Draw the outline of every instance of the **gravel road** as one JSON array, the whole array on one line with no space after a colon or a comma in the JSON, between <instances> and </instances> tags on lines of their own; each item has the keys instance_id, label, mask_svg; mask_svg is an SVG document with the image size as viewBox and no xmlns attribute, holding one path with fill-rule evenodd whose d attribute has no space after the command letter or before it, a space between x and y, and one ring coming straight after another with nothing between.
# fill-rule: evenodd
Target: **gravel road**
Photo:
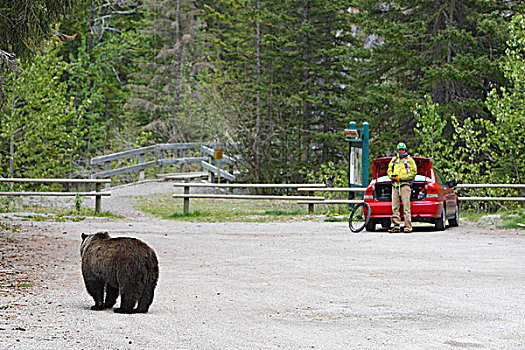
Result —
<instances>
[{"instance_id":1,"label":"gravel road","mask_svg":"<svg viewBox=\"0 0 525 350\"><path fill-rule=\"evenodd\" d=\"M358 349L525 349L525 232L466 225L440 232L416 225L413 234L390 234L383 232L351 234L345 222L331 223L305 221L284 223L191 223L161 220L136 211L127 196L151 192L157 184L113 189L111 199L103 199L103 208L128 216L124 219L87 218L84 222L16 222L22 226L0 247L3 281L0 285L0 349ZM81 277L79 249L81 232L91 233L105 229L113 236L132 236L147 242L158 254L160 265L160 278L149 314L126 315L88 309L94 303L85 290Z\"/></svg>"}]
</instances>

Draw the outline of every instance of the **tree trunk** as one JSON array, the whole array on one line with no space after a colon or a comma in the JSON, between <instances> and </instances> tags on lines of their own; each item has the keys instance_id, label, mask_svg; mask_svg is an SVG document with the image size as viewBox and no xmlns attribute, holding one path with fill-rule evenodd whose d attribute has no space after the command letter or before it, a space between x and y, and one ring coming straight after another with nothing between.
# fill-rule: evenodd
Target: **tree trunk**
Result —
<instances>
[{"instance_id":1,"label":"tree trunk","mask_svg":"<svg viewBox=\"0 0 525 350\"><path fill-rule=\"evenodd\" d=\"M172 139L175 141L180 139L178 124L178 116L180 108L180 103L181 75L182 51L182 44L180 34L180 23L181 17L180 0L176 0L176 60L176 68L175 73L176 77L175 88L175 105L173 113L173 132Z\"/></svg>"},{"instance_id":2,"label":"tree trunk","mask_svg":"<svg viewBox=\"0 0 525 350\"><path fill-rule=\"evenodd\" d=\"M256 117L255 152L256 174L257 178L260 183L261 179L261 120L261 34L260 11L261 11L260 0L256 0L256 10L258 14L256 21Z\"/></svg>"},{"instance_id":3,"label":"tree trunk","mask_svg":"<svg viewBox=\"0 0 525 350\"><path fill-rule=\"evenodd\" d=\"M88 23L89 32L90 32L89 36L87 39L87 51L89 52L93 48L94 42L94 34L93 23L94 25L95 0L92 0L90 6L90 20Z\"/></svg>"},{"instance_id":4,"label":"tree trunk","mask_svg":"<svg viewBox=\"0 0 525 350\"><path fill-rule=\"evenodd\" d=\"M311 103L308 101L303 101L303 111L302 120L299 124L299 141L304 137L303 142L299 142L299 147L303 150L306 146L305 161L307 161L309 157L310 149L309 134L307 130L309 127L309 122L311 118ZM310 69L309 65L310 61L309 38L308 32L306 30L303 34L303 62L304 66L303 71L303 85L307 92L307 96L311 95L310 94L309 83L309 75ZM308 21L309 17L309 6L310 2L306 1L303 13L303 22Z\"/></svg>"}]
</instances>

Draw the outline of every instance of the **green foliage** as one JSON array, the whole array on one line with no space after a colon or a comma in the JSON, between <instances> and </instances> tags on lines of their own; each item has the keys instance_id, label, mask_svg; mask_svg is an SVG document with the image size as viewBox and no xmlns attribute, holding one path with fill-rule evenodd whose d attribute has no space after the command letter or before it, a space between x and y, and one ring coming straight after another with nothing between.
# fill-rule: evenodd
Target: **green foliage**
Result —
<instances>
[{"instance_id":1,"label":"green foliage","mask_svg":"<svg viewBox=\"0 0 525 350\"><path fill-rule=\"evenodd\" d=\"M497 132L497 127L491 120L466 118L461 123L454 115L450 117L453 133L449 139L444 138L443 130L445 125L437 111L438 107L427 94L424 104L417 104L413 111L417 124L414 130L421 143L414 155L422 156L431 158L433 163L447 178L454 179L460 183L494 183L498 181L493 171L497 166L497 159L491 157ZM482 137L486 134L494 135L494 137Z\"/></svg>"},{"instance_id":2,"label":"green foliage","mask_svg":"<svg viewBox=\"0 0 525 350\"><path fill-rule=\"evenodd\" d=\"M525 50L525 23L522 15L513 17L510 28L510 36L502 68L511 85L507 88L495 89L490 92L486 104L494 118L480 118L468 117L460 121L454 116L450 117L453 130L452 138L442 142L440 117L437 111L437 105L427 95L425 105L417 105L413 111L418 123L415 131L421 141L420 154L423 155L434 148L441 156L434 159L436 165L448 176L464 183L523 183L525 176L525 135L522 131L525 124L525 96L524 92L525 82L523 54ZM520 196L519 191L504 189L488 189L486 190L476 190L476 195L501 196ZM495 209L497 204L490 204L484 209ZM468 194L475 193L471 190Z\"/></svg>"},{"instance_id":3,"label":"green foliage","mask_svg":"<svg viewBox=\"0 0 525 350\"><path fill-rule=\"evenodd\" d=\"M508 28L511 14L523 12L523 1L430 1L402 0L393 2L322 0L307 1L183 0L129 2L125 1L38 1L16 0L4 5L0 29L25 6L34 12L18 18L18 28L0 31L0 49L21 54L31 47L36 55L35 65L25 64L23 72L9 74L3 85L7 97L0 113L0 170L9 176L38 177L87 177L93 170L88 161L91 157L153 143L172 141L202 141L235 142L244 167L242 180L254 182L325 182L331 186L346 186L347 148L342 131L351 120L371 123L371 158L382 156L400 139L409 144L411 152L430 157L446 176L465 182L524 182L524 132L524 107L523 18L517 15ZM34 50L52 30L63 43L45 42L43 50ZM88 4L70 17L61 17L79 3ZM49 25L60 18L60 27Z\"/></svg>"},{"instance_id":4,"label":"green foliage","mask_svg":"<svg viewBox=\"0 0 525 350\"><path fill-rule=\"evenodd\" d=\"M76 212L80 212L82 209L82 203L83 201L82 196L81 196L77 193L75 196L75 208Z\"/></svg>"},{"instance_id":5,"label":"green foliage","mask_svg":"<svg viewBox=\"0 0 525 350\"><path fill-rule=\"evenodd\" d=\"M78 157L78 151L82 145L85 132L83 122L83 110L75 107L75 99L67 94L67 85L63 80L69 64L59 59L57 54L60 46L53 42L47 42L44 47L43 51L36 56L37 63L25 65L23 72L10 74L7 79L11 95L10 103L5 105L0 114L2 121L0 128L0 140L2 144L0 162L3 172L11 177L70 177L75 169L75 161Z\"/></svg>"},{"instance_id":6,"label":"green foliage","mask_svg":"<svg viewBox=\"0 0 525 350\"><path fill-rule=\"evenodd\" d=\"M442 151L444 144L443 132L446 125L446 121L442 121L437 111L437 104L433 103L431 96L427 94L424 96L425 102L424 104L416 104L416 107L412 111L417 121L416 128L414 129L420 144L418 152L413 155L426 156L434 160L434 150L436 150L436 156L439 156L439 151Z\"/></svg>"},{"instance_id":7,"label":"green foliage","mask_svg":"<svg viewBox=\"0 0 525 350\"><path fill-rule=\"evenodd\" d=\"M492 141L494 154L491 160L495 165L495 172L500 181L515 183L523 183L525 179L525 135L523 131L525 127L525 65L524 61L525 45L525 20L521 14L513 18L510 28L510 37L505 58L502 65L506 78L512 83L508 89L500 88L500 96L495 88L491 91L486 103L495 120L487 123L489 128L487 134Z\"/></svg>"},{"instance_id":8,"label":"green foliage","mask_svg":"<svg viewBox=\"0 0 525 350\"><path fill-rule=\"evenodd\" d=\"M319 183L327 185L327 187L348 187L348 174L347 169L345 164L337 164L333 162L329 162L320 165L317 170L310 170L307 168L303 168L301 172L304 176L307 182L312 183Z\"/></svg>"},{"instance_id":9,"label":"green foliage","mask_svg":"<svg viewBox=\"0 0 525 350\"><path fill-rule=\"evenodd\" d=\"M443 121L448 121L443 137L448 140L454 132L450 118L454 115L461 125L466 118L488 118L488 111L483 107L487 92L495 86L503 85L505 81L498 64L504 52L509 14L522 12L524 3L494 0L484 1L463 1L447 0L438 2L434 1L404 0L384 3L365 0L355 0L350 4L354 9L351 20L355 23L358 40L350 49L348 66L352 69L348 91L352 96L352 104L349 113L350 118L358 120L368 119L372 126L373 141L371 147L372 154L377 154L400 138L410 145L429 147L414 137L414 115L410 112L425 94L430 94Z\"/></svg>"},{"instance_id":10,"label":"green foliage","mask_svg":"<svg viewBox=\"0 0 525 350\"><path fill-rule=\"evenodd\" d=\"M128 136L126 131L119 132L125 128L133 127L133 122L125 119L125 115L121 111L127 97L127 93L123 88L122 80L128 70L122 67L126 64L127 59L118 55L124 49L120 46L124 43L130 45L134 37L129 33L120 36L111 38L102 43L92 50L87 51L87 41L81 41L79 47L75 49L76 52L68 54L69 64L67 77L68 93L75 98L77 108L83 111L84 135L82 149L83 158L78 161L85 167L89 164L89 157L103 154L110 150L122 150L122 136ZM67 52L64 47L63 53Z\"/></svg>"},{"instance_id":11,"label":"green foliage","mask_svg":"<svg viewBox=\"0 0 525 350\"><path fill-rule=\"evenodd\" d=\"M247 167L245 180L256 182L296 182L301 180L299 170L305 166L313 169L331 160L339 163L344 157L346 145L342 141L342 131L348 122L347 109L349 102L344 88L346 75L345 58L348 42L352 41L347 6L344 1L312 1L300 4L294 1L271 2L267 1L250 2L238 1L207 2L204 7L209 33L214 35L209 39L217 53L211 57L213 66L217 68L210 77L213 82L214 90L229 125L241 146L239 148Z\"/></svg>"},{"instance_id":12,"label":"green foliage","mask_svg":"<svg viewBox=\"0 0 525 350\"><path fill-rule=\"evenodd\" d=\"M14 54L18 57L25 57L33 50L41 45L42 41L49 36L52 30L52 25L57 21L61 20L63 16L69 14L82 5L86 4L87 0L10 0L1 2L0 31L0 49Z\"/></svg>"},{"instance_id":13,"label":"green foliage","mask_svg":"<svg viewBox=\"0 0 525 350\"><path fill-rule=\"evenodd\" d=\"M214 124L212 118L206 115L208 111L201 70L206 70L206 50L202 41L204 24L199 17L200 11L195 8L195 0L181 0L179 1L145 1L144 12L146 19L144 27L140 32L143 40L148 44L146 53L139 62L140 71L134 72L128 86L132 93L125 106L126 110L134 115L143 131L149 132L151 136L150 142L159 143L171 142L198 141Z\"/></svg>"}]
</instances>

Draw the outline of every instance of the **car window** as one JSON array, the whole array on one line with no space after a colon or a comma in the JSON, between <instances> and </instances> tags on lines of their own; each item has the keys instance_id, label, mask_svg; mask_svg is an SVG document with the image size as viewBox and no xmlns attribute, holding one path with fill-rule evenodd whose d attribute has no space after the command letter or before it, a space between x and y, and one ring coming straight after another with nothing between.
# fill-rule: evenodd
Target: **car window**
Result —
<instances>
[{"instance_id":1,"label":"car window","mask_svg":"<svg viewBox=\"0 0 525 350\"><path fill-rule=\"evenodd\" d=\"M445 182L441 174L435 169L434 170L434 171L436 175L437 180L440 185L445 186Z\"/></svg>"}]
</instances>

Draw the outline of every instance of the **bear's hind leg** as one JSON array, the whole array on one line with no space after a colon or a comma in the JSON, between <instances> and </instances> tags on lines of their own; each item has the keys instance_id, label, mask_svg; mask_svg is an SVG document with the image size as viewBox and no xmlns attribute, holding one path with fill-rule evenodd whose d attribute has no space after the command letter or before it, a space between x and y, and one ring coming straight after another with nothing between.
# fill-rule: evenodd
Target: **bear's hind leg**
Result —
<instances>
[{"instance_id":1,"label":"bear's hind leg","mask_svg":"<svg viewBox=\"0 0 525 350\"><path fill-rule=\"evenodd\" d=\"M135 309L135 313L147 313L151 304L153 300L154 292L155 285L145 286L142 294L139 300L137 308Z\"/></svg>"},{"instance_id":2,"label":"bear's hind leg","mask_svg":"<svg viewBox=\"0 0 525 350\"><path fill-rule=\"evenodd\" d=\"M116 288L112 287L108 284L107 286L106 284L106 295L105 299L104 308L110 308L114 306L118 297L119 293L119 291L118 287Z\"/></svg>"},{"instance_id":3,"label":"bear's hind leg","mask_svg":"<svg viewBox=\"0 0 525 350\"><path fill-rule=\"evenodd\" d=\"M136 303L137 303L138 297L137 292L130 288L132 290L123 290L121 293L121 303L120 308L113 309L115 313L123 313L130 314L134 312L134 308Z\"/></svg>"},{"instance_id":4,"label":"bear's hind leg","mask_svg":"<svg viewBox=\"0 0 525 350\"><path fill-rule=\"evenodd\" d=\"M105 282L100 280L86 280L85 282L86 288L88 292L93 298L95 302L95 305L91 307L91 310L103 310L104 308L104 290Z\"/></svg>"}]
</instances>

